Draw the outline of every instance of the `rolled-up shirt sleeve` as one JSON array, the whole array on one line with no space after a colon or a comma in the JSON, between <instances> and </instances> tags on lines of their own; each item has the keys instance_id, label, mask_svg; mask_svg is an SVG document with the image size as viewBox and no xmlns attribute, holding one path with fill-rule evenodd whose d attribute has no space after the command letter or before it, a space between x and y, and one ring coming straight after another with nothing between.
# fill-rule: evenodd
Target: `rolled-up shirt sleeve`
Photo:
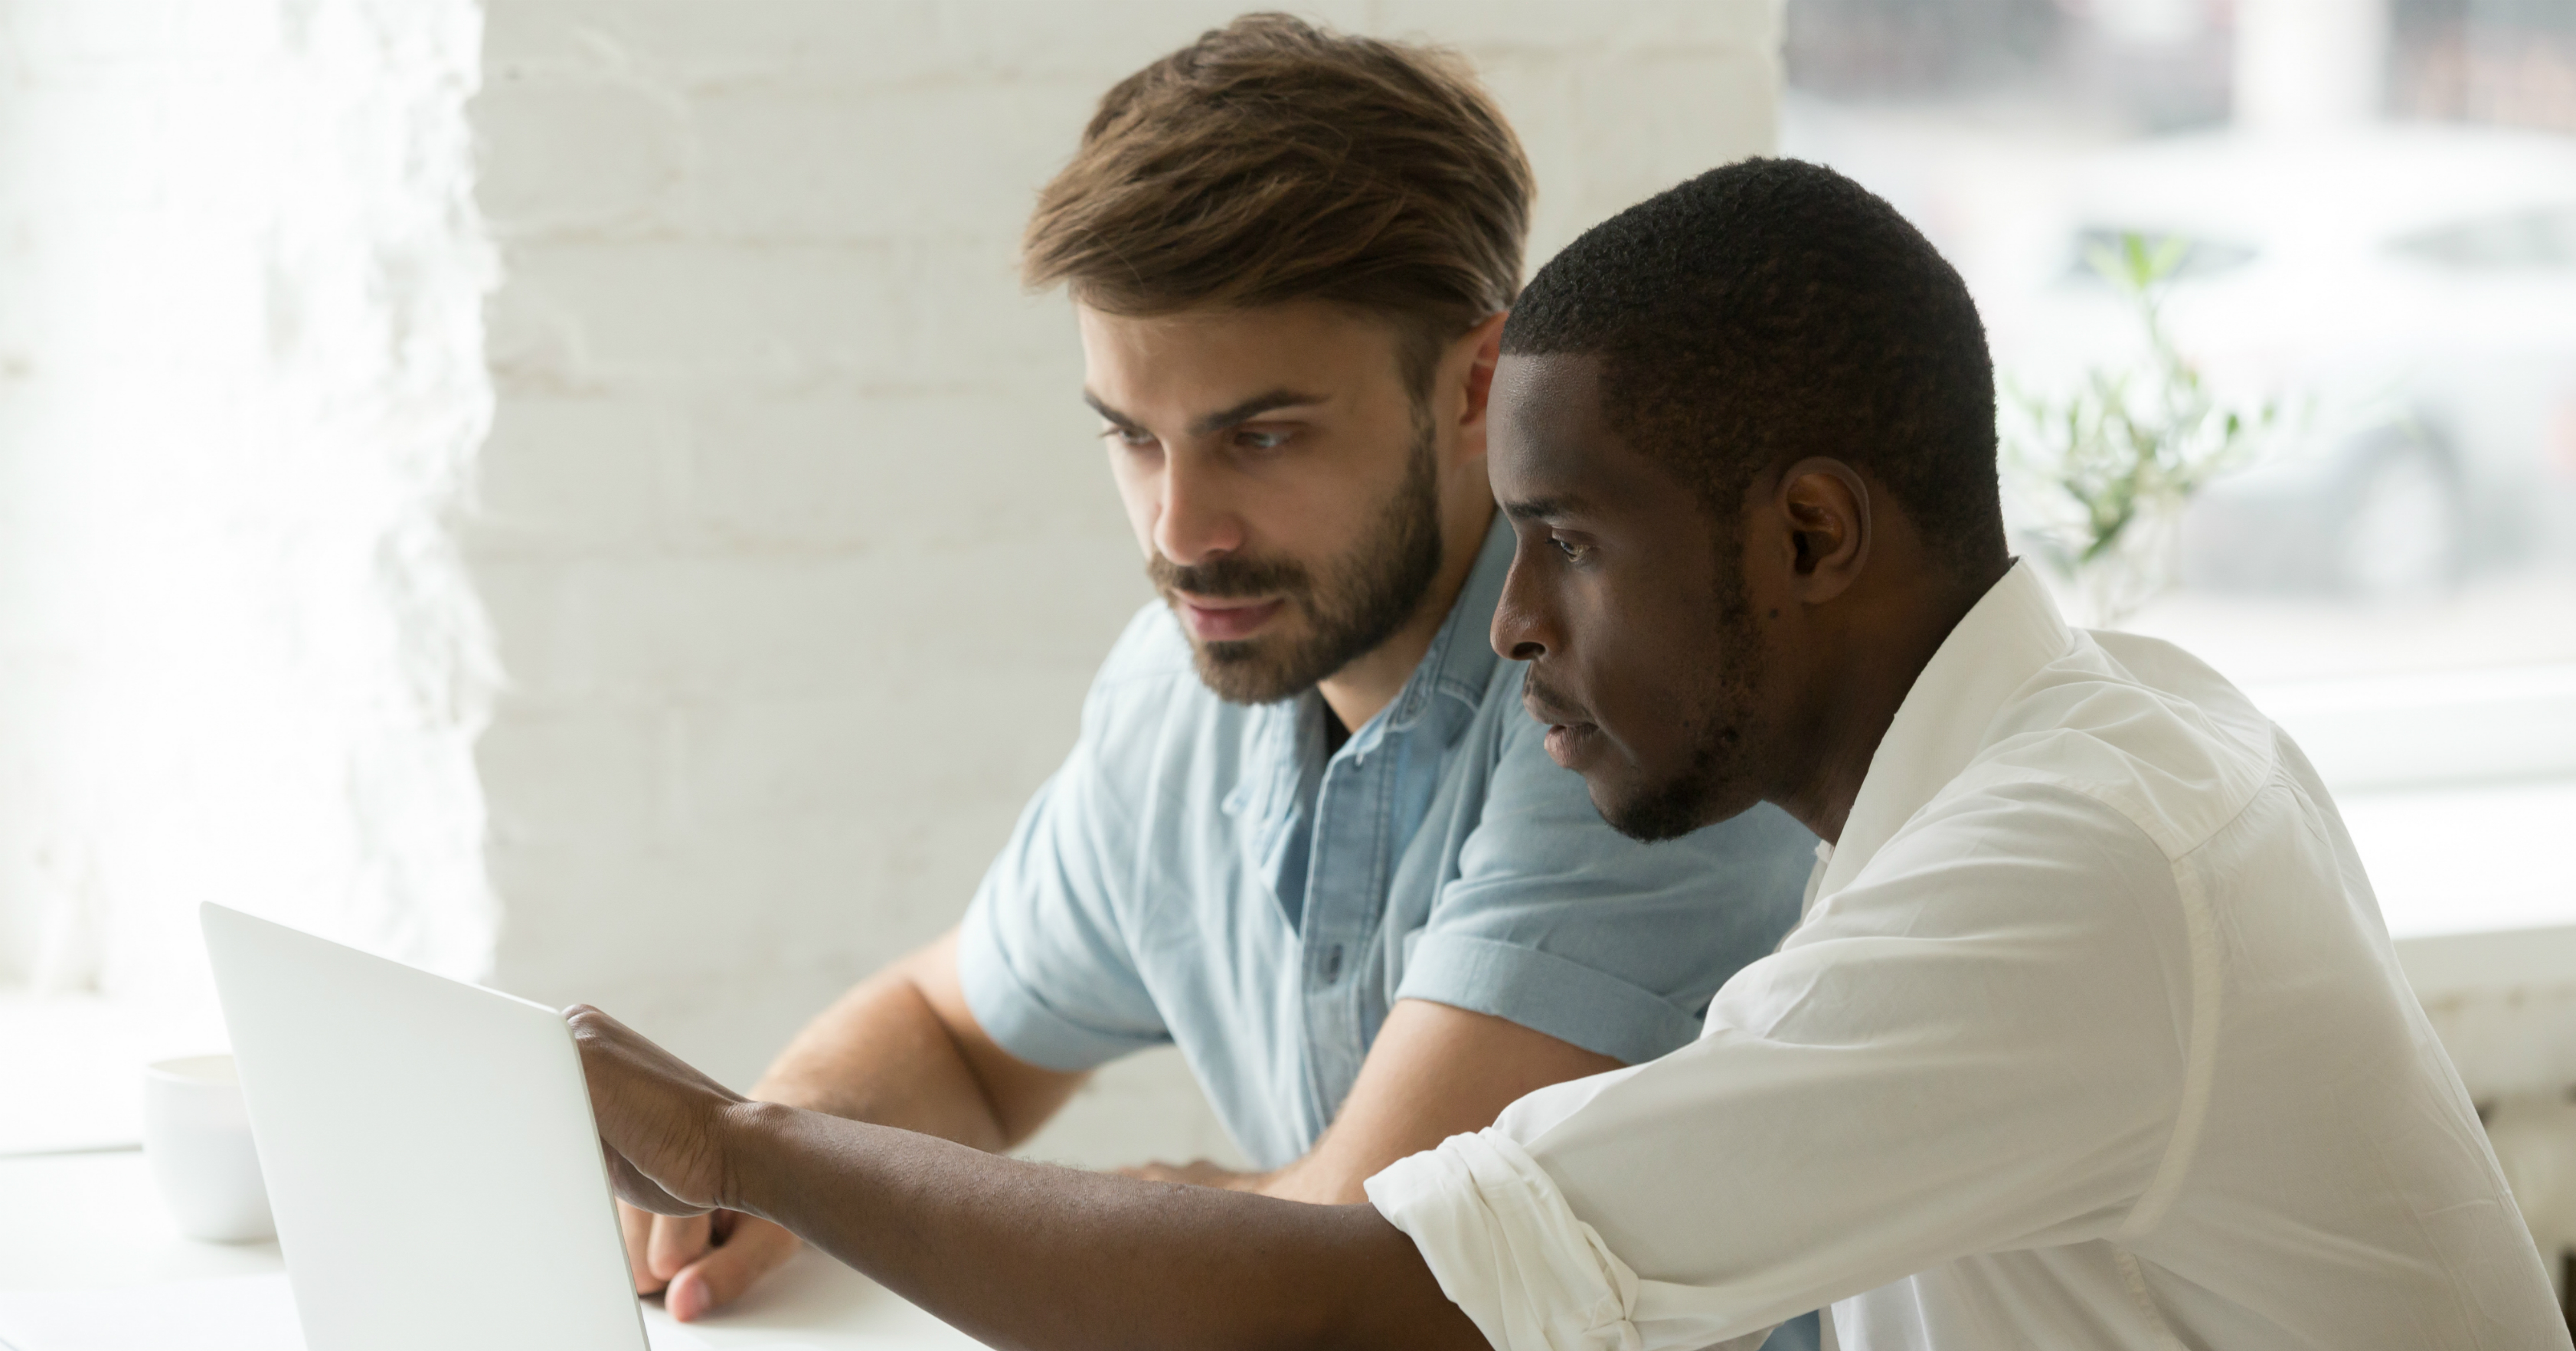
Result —
<instances>
[{"instance_id":1,"label":"rolled-up shirt sleeve","mask_svg":"<svg viewBox=\"0 0 2576 1351\"><path fill-rule=\"evenodd\" d=\"M1142 829L1137 810L1102 758L1119 676L1116 655L1086 699L1081 736L1061 767L1034 795L980 884L960 928L959 977L970 1009L987 1035L1016 1058L1053 1070L1080 1071L1170 1040L1165 1021L1137 964L1119 906L1120 883L1131 872ZM1133 646L1138 625L1132 625L1120 651Z\"/></svg>"},{"instance_id":2,"label":"rolled-up shirt sleeve","mask_svg":"<svg viewBox=\"0 0 2576 1351\"><path fill-rule=\"evenodd\" d=\"M1592 1227L1573 1215L1546 1172L1509 1136L1490 1129L1453 1138L1378 1175L1367 1184L1372 1203L1401 1222L1424 1251L1442 1254L1434 1269L1446 1294L1467 1311L1493 1346L1633 1351L1645 1345L1634 1321L1638 1278L1609 1248ZM1744 1347L1755 1346L1768 1327L1742 1340Z\"/></svg>"},{"instance_id":3,"label":"rolled-up shirt sleeve","mask_svg":"<svg viewBox=\"0 0 2576 1351\"><path fill-rule=\"evenodd\" d=\"M2193 970L2169 859L2127 819L2073 790L2023 785L1934 804L1841 890L1825 898L1777 954L1742 970L1717 996L1700 1040L1653 1063L1555 1086L1518 1101L1488 1130L1398 1162L1368 1182L1370 1200L1417 1244L1443 1288L1499 1348L1701 1348L1757 1335L1778 1321L1968 1254L2113 1235L2163 1170L2184 1166L2173 1144L2185 1094Z\"/></svg>"},{"instance_id":4,"label":"rolled-up shirt sleeve","mask_svg":"<svg viewBox=\"0 0 2576 1351\"><path fill-rule=\"evenodd\" d=\"M988 871L961 925L958 958L961 986L980 1027L1004 1050L1031 1064L1063 1071L1084 1070L1169 1039L1162 1017L1132 958L1096 866L1097 840L1083 827L1089 789L1080 763L1069 763L1028 804L1008 844Z\"/></svg>"}]
</instances>

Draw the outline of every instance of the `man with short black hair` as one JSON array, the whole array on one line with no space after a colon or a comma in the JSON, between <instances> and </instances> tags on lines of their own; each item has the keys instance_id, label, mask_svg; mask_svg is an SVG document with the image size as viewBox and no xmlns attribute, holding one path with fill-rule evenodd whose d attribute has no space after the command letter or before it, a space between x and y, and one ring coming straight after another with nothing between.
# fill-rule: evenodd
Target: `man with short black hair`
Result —
<instances>
[{"instance_id":1,"label":"man with short black hair","mask_svg":"<svg viewBox=\"0 0 2576 1351\"><path fill-rule=\"evenodd\" d=\"M1029 1137L1097 1065L1146 1047L1176 1043L1254 1172L1155 1164L1142 1174L1317 1202L1358 1201L1363 1179L1397 1158L1480 1126L1529 1089L1651 1059L1688 1042L1717 986L1788 930L1812 837L1774 809L1649 850L1608 830L1517 708L1520 673L1485 641L1512 549L1485 478L1486 401L1502 319L1517 292L1531 183L1518 143L1469 72L1444 54L1254 14L1204 36L1111 89L1068 166L1043 190L1024 245L1029 283L1071 292L1109 466L1159 594L1120 636L1085 700L1079 742L1025 811L957 929L851 992L798 1036L753 1090L759 1098L1001 1151ZM794 1249L794 1235L755 1216L656 1217L624 1212L635 1276L685 1321L727 1302Z\"/></svg>"},{"instance_id":2,"label":"man with short black hair","mask_svg":"<svg viewBox=\"0 0 2576 1351\"><path fill-rule=\"evenodd\" d=\"M2568 1333L2477 1117L2399 972L2351 841L2298 748L2212 671L2166 643L2067 628L2038 580L2007 556L1993 509L1991 383L1973 307L1955 274L1887 205L1826 169L1759 160L1707 173L1594 229L1539 274L1510 322L1494 387L1493 477L1517 542L1492 641L1528 670L1527 704L1610 821L1652 837L1777 802L1824 838L1799 928L1720 991L1698 1041L1656 1061L1558 1085L1369 1179L1370 1206L1304 1206L998 1161L921 1138L735 1099L592 1009L571 1014L620 1186L655 1208L756 1207L983 1340L1039 1348L1690 1348L1751 1346L1775 1320L1827 1301L1844 1348L2568 1348Z\"/></svg>"}]
</instances>

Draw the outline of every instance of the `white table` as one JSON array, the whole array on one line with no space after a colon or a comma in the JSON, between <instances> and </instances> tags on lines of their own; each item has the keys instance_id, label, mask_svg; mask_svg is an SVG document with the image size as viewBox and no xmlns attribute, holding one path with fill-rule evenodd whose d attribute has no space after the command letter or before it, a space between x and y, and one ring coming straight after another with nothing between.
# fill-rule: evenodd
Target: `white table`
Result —
<instances>
[{"instance_id":1,"label":"white table","mask_svg":"<svg viewBox=\"0 0 2576 1351\"><path fill-rule=\"evenodd\" d=\"M172 1229L140 1151L0 1158L0 1291L96 1289L281 1271L284 1261L275 1242L233 1246L186 1240ZM717 1348L802 1344L823 1351L944 1351L978 1344L828 1257L808 1250L733 1308L688 1328Z\"/></svg>"}]
</instances>

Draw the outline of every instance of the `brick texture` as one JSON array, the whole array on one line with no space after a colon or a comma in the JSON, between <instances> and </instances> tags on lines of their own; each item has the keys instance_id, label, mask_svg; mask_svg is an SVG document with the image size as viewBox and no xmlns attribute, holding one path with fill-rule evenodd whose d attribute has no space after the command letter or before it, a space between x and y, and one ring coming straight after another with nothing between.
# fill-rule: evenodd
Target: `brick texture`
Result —
<instances>
[{"instance_id":1,"label":"brick texture","mask_svg":"<svg viewBox=\"0 0 2576 1351\"><path fill-rule=\"evenodd\" d=\"M27 979L41 992L97 990L181 1020L193 1045L220 1045L194 907L207 899L261 912L465 976L485 973L498 920L484 881L484 827L473 745L488 668L476 602L447 532L490 409L479 308L492 272L471 201L473 158L462 108L480 67L480 8L471 0L0 0L0 586L0 980ZM560 514L562 492L524 481L525 499Z\"/></svg>"}]
</instances>

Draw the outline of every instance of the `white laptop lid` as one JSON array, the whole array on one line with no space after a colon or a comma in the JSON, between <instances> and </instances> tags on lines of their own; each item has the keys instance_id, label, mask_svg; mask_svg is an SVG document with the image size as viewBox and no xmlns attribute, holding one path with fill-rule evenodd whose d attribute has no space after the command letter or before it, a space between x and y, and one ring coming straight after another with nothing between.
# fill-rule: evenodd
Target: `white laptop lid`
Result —
<instances>
[{"instance_id":1,"label":"white laptop lid","mask_svg":"<svg viewBox=\"0 0 2576 1351\"><path fill-rule=\"evenodd\" d=\"M644 1351L647 1345L577 1052L557 1010L410 968L209 903L200 912L308 1351Z\"/></svg>"}]
</instances>

